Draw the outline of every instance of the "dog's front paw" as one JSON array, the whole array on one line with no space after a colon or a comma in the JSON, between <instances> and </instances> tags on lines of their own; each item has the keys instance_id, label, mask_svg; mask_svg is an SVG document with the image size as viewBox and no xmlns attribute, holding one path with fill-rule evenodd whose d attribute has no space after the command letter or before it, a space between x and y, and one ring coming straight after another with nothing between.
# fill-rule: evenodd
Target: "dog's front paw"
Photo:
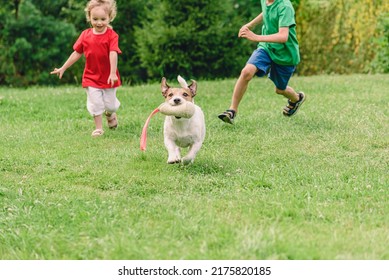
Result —
<instances>
[{"instance_id":1,"label":"dog's front paw","mask_svg":"<svg viewBox=\"0 0 389 280\"><path fill-rule=\"evenodd\" d=\"M168 164L174 164L182 162L180 161L182 160L178 157L169 157L167 161Z\"/></svg>"},{"instance_id":2,"label":"dog's front paw","mask_svg":"<svg viewBox=\"0 0 389 280\"><path fill-rule=\"evenodd\" d=\"M181 161L183 165L188 165L193 163L194 162L194 158L186 157L182 158L182 161Z\"/></svg>"}]
</instances>

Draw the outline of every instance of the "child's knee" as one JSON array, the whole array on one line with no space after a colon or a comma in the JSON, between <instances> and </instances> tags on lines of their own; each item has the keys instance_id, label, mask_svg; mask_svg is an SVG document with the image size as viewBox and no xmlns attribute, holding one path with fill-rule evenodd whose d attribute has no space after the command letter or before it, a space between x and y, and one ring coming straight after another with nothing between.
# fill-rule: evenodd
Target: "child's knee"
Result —
<instances>
[{"instance_id":1,"label":"child's knee","mask_svg":"<svg viewBox=\"0 0 389 280\"><path fill-rule=\"evenodd\" d=\"M242 69L240 76L245 80L250 81L253 77L255 75L255 71L253 71L253 69L246 67Z\"/></svg>"}]
</instances>

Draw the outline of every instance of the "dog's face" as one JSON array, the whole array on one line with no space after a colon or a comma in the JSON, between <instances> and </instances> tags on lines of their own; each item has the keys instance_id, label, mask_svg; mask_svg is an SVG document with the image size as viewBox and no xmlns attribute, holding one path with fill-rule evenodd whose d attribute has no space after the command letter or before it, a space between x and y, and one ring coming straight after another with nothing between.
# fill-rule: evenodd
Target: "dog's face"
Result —
<instances>
[{"instance_id":1,"label":"dog's face","mask_svg":"<svg viewBox=\"0 0 389 280\"><path fill-rule=\"evenodd\" d=\"M163 77L161 83L161 91L166 103L167 101L170 105L175 106L185 102L193 102L194 96L195 98L197 88L197 84L196 81L192 80L192 84L186 87L177 88L173 88L168 85L165 77Z\"/></svg>"}]
</instances>

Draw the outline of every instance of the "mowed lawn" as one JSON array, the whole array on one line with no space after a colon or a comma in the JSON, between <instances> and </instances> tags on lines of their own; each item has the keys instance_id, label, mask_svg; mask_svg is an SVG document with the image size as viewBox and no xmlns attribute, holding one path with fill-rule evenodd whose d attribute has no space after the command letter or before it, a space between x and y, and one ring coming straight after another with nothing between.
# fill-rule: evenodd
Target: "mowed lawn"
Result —
<instances>
[{"instance_id":1,"label":"mowed lawn","mask_svg":"<svg viewBox=\"0 0 389 280\"><path fill-rule=\"evenodd\" d=\"M0 88L0 259L185 259L189 260L220 259L389 259L389 75L352 75L337 76L292 77L290 86L307 93L307 100L296 116L287 119L281 112L287 101L275 93L272 83L265 78L253 80L243 101L234 126L222 123L216 116L228 107L235 80L209 81L198 80L197 104L202 107L206 117L207 135L204 144L192 166L168 165L162 136L163 116L157 113L150 121L147 150L143 153L139 148L140 134L146 118L163 100L158 82L142 86L123 86L117 92L122 105L119 111L119 128L115 131L107 130L103 137L95 139L90 136L94 126L86 108L85 94L81 86L33 87L24 89ZM177 86L178 81L170 80L169 84Z\"/></svg>"}]
</instances>

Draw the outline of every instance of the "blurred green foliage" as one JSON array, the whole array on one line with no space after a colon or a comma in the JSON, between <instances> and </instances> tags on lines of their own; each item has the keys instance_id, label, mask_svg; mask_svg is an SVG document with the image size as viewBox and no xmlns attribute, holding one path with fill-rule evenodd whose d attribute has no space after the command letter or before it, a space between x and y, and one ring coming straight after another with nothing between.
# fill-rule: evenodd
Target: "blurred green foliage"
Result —
<instances>
[{"instance_id":1,"label":"blurred green foliage","mask_svg":"<svg viewBox=\"0 0 389 280\"><path fill-rule=\"evenodd\" d=\"M140 26L136 28L135 37L140 57L141 65L146 69L148 78L159 79L162 75L171 78L178 74L195 79L202 78L208 79L229 77L237 74L253 48L253 44L247 44L246 40L237 40L237 31L243 22L238 20L233 6L230 1L220 0L181 0L177 1L163 0L150 9Z\"/></svg>"},{"instance_id":2,"label":"blurred green foliage","mask_svg":"<svg viewBox=\"0 0 389 280\"><path fill-rule=\"evenodd\" d=\"M65 21L58 21L56 14L59 10L55 3L59 3L64 1L42 1L42 7L51 7L54 9L43 9L44 13L33 4L33 1L25 0L27 1L19 1L18 5L8 6L7 11L14 9L12 13L6 13L5 10L1 10L4 25L1 31L0 74L0 83L3 84L17 86L24 86L38 84L46 84L59 83L59 81L50 77L49 72L56 66L60 66L67 58L71 51L72 41L76 38L77 34L74 25ZM68 73L64 77L64 82L74 82L82 66L76 66L67 71Z\"/></svg>"},{"instance_id":3,"label":"blurred green foliage","mask_svg":"<svg viewBox=\"0 0 389 280\"><path fill-rule=\"evenodd\" d=\"M378 35L375 42L377 47L376 55L371 65L372 71L376 73L389 73L389 12L382 14L378 19L378 29L379 37Z\"/></svg>"},{"instance_id":4,"label":"blurred green foliage","mask_svg":"<svg viewBox=\"0 0 389 280\"><path fill-rule=\"evenodd\" d=\"M318 0L300 0L299 8L297 13L298 31L302 61L298 68L299 73L303 75L330 74L373 73L383 73L388 67L388 40L389 26L388 22L389 8L389 2L382 0L373 1L369 0L357 0L353 1L339 0L330 1Z\"/></svg>"}]
</instances>

